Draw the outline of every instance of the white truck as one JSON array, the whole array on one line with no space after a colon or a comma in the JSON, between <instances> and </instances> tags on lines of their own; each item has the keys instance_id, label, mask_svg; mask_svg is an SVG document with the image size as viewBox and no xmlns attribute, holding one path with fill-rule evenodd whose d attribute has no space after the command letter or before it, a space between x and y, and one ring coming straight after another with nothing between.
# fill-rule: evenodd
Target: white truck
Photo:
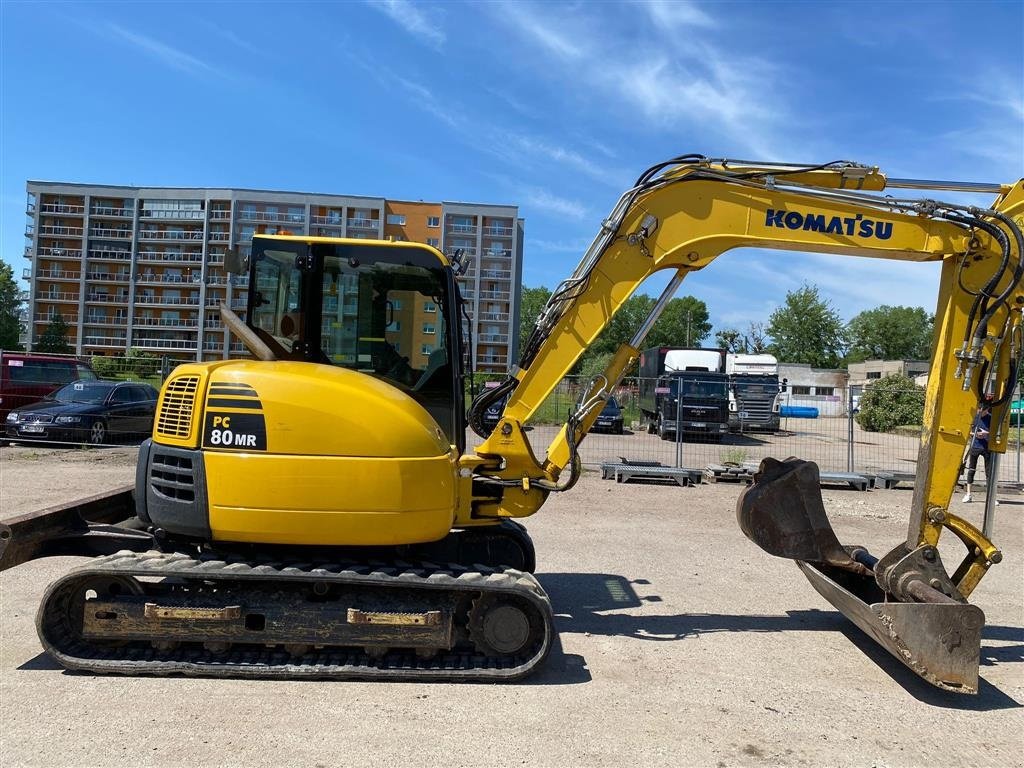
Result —
<instances>
[{"instance_id":1,"label":"white truck","mask_svg":"<svg viewBox=\"0 0 1024 768\"><path fill-rule=\"evenodd\" d=\"M774 432L779 430L780 393L783 388L779 383L777 358L769 354L728 353L725 359L725 369L729 379L729 427L732 432L756 430Z\"/></svg>"}]
</instances>

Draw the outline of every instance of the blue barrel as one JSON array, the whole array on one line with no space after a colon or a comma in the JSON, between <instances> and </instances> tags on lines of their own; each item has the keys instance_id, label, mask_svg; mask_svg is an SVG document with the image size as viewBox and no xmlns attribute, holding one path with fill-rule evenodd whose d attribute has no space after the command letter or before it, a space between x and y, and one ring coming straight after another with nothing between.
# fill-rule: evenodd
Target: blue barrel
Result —
<instances>
[{"instance_id":1,"label":"blue barrel","mask_svg":"<svg viewBox=\"0 0 1024 768\"><path fill-rule=\"evenodd\" d=\"M780 406L780 416L786 418L806 418L811 419L818 418L819 414L819 410L815 407L805 406Z\"/></svg>"}]
</instances>

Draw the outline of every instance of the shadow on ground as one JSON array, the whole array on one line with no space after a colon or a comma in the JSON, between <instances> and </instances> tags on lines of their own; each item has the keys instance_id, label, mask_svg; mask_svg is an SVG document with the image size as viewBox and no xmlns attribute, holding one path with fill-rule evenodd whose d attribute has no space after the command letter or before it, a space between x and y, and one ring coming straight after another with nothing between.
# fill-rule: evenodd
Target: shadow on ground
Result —
<instances>
[{"instance_id":1,"label":"shadow on ground","mask_svg":"<svg viewBox=\"0 0 1024 768\"><path fill-rule=\"evenodd\" d=\"M630 613L602 613L636 608L645 603L662 602L658 595L639 597L633 585L651 585L646 579L630 580L614 574L574 573L537 574L552 601L558 631L610 636L621 636L650 641L678 641L703 635L724 632L832 631L841 633L912 696L929 705L945 708L979 711L1022 707L1020 703L982 679L976 697L950 693L930 685L894 658L837 611L821 610L794 610L782 615L683 614L671 615L634 615ZM981 661L982 667L1024 661L1024 628L991 625L984 628ZM1015 642L1010 646L992 643Z\"/></svg>"}]
</instances>

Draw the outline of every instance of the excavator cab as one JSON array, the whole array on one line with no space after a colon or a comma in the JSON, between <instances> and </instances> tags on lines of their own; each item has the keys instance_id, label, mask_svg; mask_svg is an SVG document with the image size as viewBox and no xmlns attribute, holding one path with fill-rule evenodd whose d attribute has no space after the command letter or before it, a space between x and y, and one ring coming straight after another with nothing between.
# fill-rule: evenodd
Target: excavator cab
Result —
<instances>
[{"instance_id":1,"label":"excavator cab","mask_svg":"<svg viewBox=\"0 0 1024 768\"><path fill-rule=\"evenodd\" d=\"M292 237L255 237L250 258L250 289L246 323L279 359L328 364L367 374L394 386L421 404L440 426L449 442L462 448L464 433L460 360L459 296L450 267L440 254L426 246L331 241Z\"/></svg>"}]
</instances>

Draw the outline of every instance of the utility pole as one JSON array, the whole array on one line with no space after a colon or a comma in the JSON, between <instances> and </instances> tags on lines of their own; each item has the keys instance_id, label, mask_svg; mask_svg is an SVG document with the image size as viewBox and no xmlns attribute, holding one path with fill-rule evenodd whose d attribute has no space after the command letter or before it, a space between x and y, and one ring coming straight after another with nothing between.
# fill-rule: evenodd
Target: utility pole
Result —
<instances>
[{"instance_id":1,"label":"utility pole","mask_svg":"<svg viewBox=\"0 0 1024 768\"><path fill-rule=\"evenodd\" d=\"M689 347L691 346L691 332L690 334L691 327L691 311L688 309L686 315L687 319L687 342L686 346Z\"/></svg>"}]
</instances>

